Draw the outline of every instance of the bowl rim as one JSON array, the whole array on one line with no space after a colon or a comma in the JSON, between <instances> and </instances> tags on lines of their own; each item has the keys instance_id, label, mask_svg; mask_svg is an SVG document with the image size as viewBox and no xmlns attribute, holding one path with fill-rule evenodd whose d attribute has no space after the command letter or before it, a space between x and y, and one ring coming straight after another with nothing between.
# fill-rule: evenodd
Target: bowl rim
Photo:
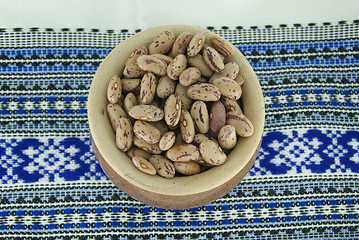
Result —
<instances>
[{"instance_id":1,"label":"bowl rim","mask_svg":"<svg viewBox=\"0 0 359 240\"><path fill-rule=\"evenodd\" d=\"M169 208L177 208L176 206L190 207L195 204L166 204L165 202L169 199L174 201L179 200L184 201L191 196L198 196L200 195L206 198L196 204L203 205L203 203L211 201L227 193L247 174L257 155L260 147L263 133L265 116L263 93L257 77L254 71L247 60L237 48L235 54L231 59L238 59L240 63L240 70L246 79L251 81L247 87L254 90L249 93L245 93L246 83L245 81L242 97L249 98L258 97L256 109L244 108L244 112L256 126L254 134L248 138L238 140L238 144L245 144L240 149L246 148L246 153L244 157L246 161L237 166L238 162L234 157L235 153L237 154L239 148L236 147L229 156L226 163L196 175L166 179L159 176L151 176L141 172L133 166L128 166L124 161L121 169L118 165L116 158L124 158L129 160L126 154L114 149L115 146L114 139L108 138L111 129L114 136L114 134L109 121L105 122L107 117L106 106L101 105L106 97L104 82L107 83L114 73L122 75L124 63L131 52L134 50L133 45L148 45L161 31L168 30L174 32L177 37L179 32L188 31L193 33L204 32L207 39L216 33L196 26L177 24L170 24L149 28L133 35L120 43L107 55L97 70L92 81L88 97L88 117L91 142L98 161L109 178L121 189L131 196L141 201L151 205ZM107 64L121 65L118 69L108 69ZM251 119L252 114L257 119ZM118 55L123 53L123 58ZM217 174L223 172L228 174ZM115 179L121 177L120 181Z\"/></svg>"}]
</instances>

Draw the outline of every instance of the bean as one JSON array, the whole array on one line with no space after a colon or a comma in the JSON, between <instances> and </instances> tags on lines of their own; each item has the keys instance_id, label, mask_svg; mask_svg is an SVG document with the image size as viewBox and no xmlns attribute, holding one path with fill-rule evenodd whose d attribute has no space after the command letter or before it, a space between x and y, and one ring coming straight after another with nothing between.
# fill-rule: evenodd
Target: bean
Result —
<instances>
[{"instance_id":1,"label":"bean","mask_svg":"<svg viewBox=\"0 0 359 240\"><path fill-rule=\"evenodd\" d=\"M184 175L192 175L197 174L200 172L200 168L199 164L194 161L188 161L186 162L174 162L173 164L176 171Z\"/></svg>"},{"instance_id":2,"label":"bean","mask_svg":"<svg viewBox=\"0 0 359 240\"><path fill-rule=\"evenodd\" d=\"M149 54L165 54L170 51L175 40L175 37L173 33L169 31L164 31L158 35L149 46Z\"/></svg>"},{"instance_id":3,"label":"bean","mask_svg":"<svg viewBox=\"0 0 359 240\"><path fill-rule=\"evenodd\" d=\"M109 103L107 106L107 111L112 127L114 131L116 131L119 119L122 117L127 117L127 115L123 108L116 104Z\"/></svg>"},{"instance_id":4,"label":"bean","mask_svg":"<svg viewBox=\"0 0 359 240\"><path fill-rule=\"evenodd\" d=\"M128 151L132 145L133 137L133 131L131 121L126 117L120 117L117 123L116 134L116 144L118 148L122 151Z\"/></svg>"},{"instance_id":5,"label":"bean","mask_svg":"<svg viewBox=\"0 0 359 240\"><path fill-rule=\"evenodd\" d=\"M176 57L179 54L183 54L186 52L187 48L188 45L191 40L193 35L191 33L187 32L184 32L180 34L175 41L172 48L172 56Z\"/></svg>"},{"instance_id":6,"label":"bean","mask_svg":"<svg viewBox=\"0 0 359 240\"><path fill-rule=\"evenodd\" d=\"M170 148L166 153L166 157L173 161L182 161L180 162L194 160L199 158L200 157L200 153L198 149L195 145L191 144L182 144L178 145L175 145Z\"/></svg>"},{"instance_id":7,"label":"bean","mask_svg":"<svg viewBox=\"0 0 359 240\"><path fill-rule=\"evenodd\" d=\"M178 80L181 73L186 69L187 65L187 60L186 56L182 54L178 54L171 62L168 66L167 69L167 76L173 80Z\"/></svg>"},{"instance_id":8,"label":"bean","mask_svg":"<svg viewBox=\"0 0 359 240\"><path fill-rule=\"evenodd\" d=\"M159 142L161 137L160 132L158 129L149 123L141 120L137 120L133 126L133 131L136 136L142 140L150 144L154 144Z\"/></svg>"},{"instance_id":9,"label":"bean","mask_svg":"<svg viewBox=\"0 0 359 240\"><path fill-rule=\"evenodd\" d=\"M153 165L148 161L144 158L139 156L134 156L133 158L132 156L132 161L136 168L137 168L143 172L150 175L155 175L156 173L156 171Z\"/></svg>"},{"instance_id":10,"label":"bean","mask_svg":"<svg viewBox=\"0 0 359 240\"><path fill-rule=\"evenodd\" d=\"M223 72L224 70L224 64L222 59L220 55L215 49L211 47L207 47L203 52L203 56L204 60L213 71L218 72Z\"/></svg>"},{"instance_id":11,"label":"bean","mask_svg":"<svg viewBox=\"0 0 359 240\"><path fill-rule=\"evenodd\" d=\"M205 161L209 164L214 165L220 165L224 163L226 161L227 157L226 155L217 143L211 140L205 140L200 144L199 148L201 155Z\"/></svg>"},{"instance_id":12,"label":"bean","mask_svg":"<svg viewBox=\"0 0 359 240\"><path fill-rule=\"evenodd\" d=\"M206 104L202 101L197 101L195 102L194 102L191 108L191 115L195 123L196 128L197 128L200 133L207 133L209 129L209 116Z\"/></svg>"},{"instance_id":13,"label":"bean","mask_svg":"<svg viewBox=\"0 0 359 240\"><path fill-rule=\"evenodd\" d=\"M192 99L196 100L209 101L216 101L220 99L221 95L219 88L211 84L207 83L197 83L199 84L195 84L189 87L187 91L187 96Z\"/></svg>"},{"instance_id":14,"label":"bean","mask_svg":"<svg viewBox=\"0 0 359 240\"><path fill-rule=\"evenodd\" d=\"M144 104L148 104L152 102L155 96L156 90L157 81L155 76L153 73L149 72L147 72L143 77L141 82L140 93L141 102Z\"/></svg>"},{"instance_id":15,"label":"bean","mask_svg":"<svg viewBox=\"0 0 359 240\"><path fill-rule=\"evenodd\" d=\"M128 65L136 63L138 57L142 55L146 55L148 54L148 50L147 47L143 46L139 46L141 47L136 48L130 55L128 59L126 61L125 66L129 66Z\"/></svg>"},{"instance_id":16,"label":"bean","mask_svg":"<svg viewBox=\"0 0 359 240\"><path fill-rule=\"evenodd\" d=\"M108 84L107 93L107 98L110 103L117 103L121 97L122 93L122 85L120 77L118 75L114 75L111 79Z\"/></svg>"},{"instance_id":17,"label":"bean","mask_svg":"<svg viewBox=\"0 0 359 240\"><path fill-rule=\"evenodd\" d=\"M191 143L193 140L195 133L195 129L193 120L191 114L186 110L182 110L180 120L180 128L181 132L184 142L189 143Z\"/></svg>"},{"instance_id":18,"label":"bean","mask_svg":"<svg viewBox=\"0 0 359 240\"><path fill-rule=\"evenodd\" d=\"M166 75L167 64L165 62L158 58L154 56L150 55L143 55L139 57L138 56L137 62L138 66L144 71L147 71L152 72L157 75L162 76Z\"/></svg>"},{"instance_id":19,"label":"bean","mask_svg":"<svg viewBox=\"0 0 359 240\"><path fill-rule=\"evenodd\" d=\"M230 149L234 148L237 143L237 141L236 130L234 126L230 125L225 125L219 130L218 135L218 141L221 147L225 149Z\"/></svg>"},{"instance_id":20,"label":"bean","mask_svg":"<svg viewBox=\"0 0 359 240\"><path fill-rule=\"evenodd\" d=\"M253 134L254 130L253 124L251 122L244 114L237 112L228 112L226 116L226 124L232 125L235 127L237 135L244 137L249 137Z\"/></svg>"},{"instance_id":21,"label":"bean","mask_svg":"<svg viewBox=\"0 0 359 240\"><path fill-rule=\"evenodd\" d=\"M174 128L178 123L180 119L181 107L181 101L178 95L176 93L169 96L165 103L164 110L164 117L167 124L170 128Z\"/></svg>"},{"instance_id":22,"label":"bean","mask_svg":"<svg viewBox=\"0 0 359 240\"><path fill-rule=\"evenodd\" d=\"M160 149L163 151L165 151L169 149L174 145L176 137L175 133L172 131L165 133L161 138L159 144Z\"/></svg>"},{"instance_id":23,"label":"bean","mask_svg":"<svg viewBox=\"0 0 359 240\"><path fill-rule=\"evenodd\" d=\"M229 153L237 144L237 134L241 137L250 137L254 131L253 124L243 113L240 106L240 98L242 94L242 85L246 81L240 73L239 63L227 58L236 52L236 48L227 40L217 35L212 36L206 41L206 35L202 32L195 33L183 32L176 37L171 31L163 31L147 46L140 46L133 51L126 61L122 73L122 77L115 75L109 81L106 92L108 101L107 111L111 125L116 135L116 146L127 154L137 168L150 175L158 175L165 178L173 178L177 172L183 175L192 175L224 163L228 157L222 149Z\"/></svg>"},{"instance_id":24,"label":"bean","mask_svg":"<svg viewBox=\"0 0 359 240\"><path fill-rule=\"evenodd\" d=\"M149 159L149 161L153 166L156 170L157 174L165 178L173 178L175 174L175 168L172 162L165 157L164 157L160 155L152 155Z\"/></svg>"},{"instance_id":25,"label":"bean","mask_svg":"<svg viewBox=\"0 0 359 240\"><path fill-rule=\"evenodd\" d=\"M148 121L158 121L162 119L164 115L162 109L153 105L137 105L133 107L132 107L129 112L128 114L133 118L136 119Z\"/></svg>"}]
</instances>

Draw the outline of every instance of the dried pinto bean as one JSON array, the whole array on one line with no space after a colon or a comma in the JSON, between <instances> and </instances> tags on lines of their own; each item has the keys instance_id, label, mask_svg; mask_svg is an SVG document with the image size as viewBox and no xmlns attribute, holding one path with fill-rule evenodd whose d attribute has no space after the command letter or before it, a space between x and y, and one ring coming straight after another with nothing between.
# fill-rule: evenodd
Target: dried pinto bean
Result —
<instances>
[{"instance_id":1,"label":"dried pinto bean","mask_svg":"<svg viewBox=\"0 0 359 240\"><path fill-rule=\"evenodd\" d=\"M228 41L217 35L213 35L206 41L206 34L201 32L197 33L184 32L176 36L170 31L163 31L147 46L140 46L131 53L126 62L121 77L115 74L109 82L107 92L108 101L107 110L111 125L116 134L116 145L121 151L126 151L136 167L146 173L152 175L157 174L165 178L173 178L177 172L181 175L192 175L224 163L227 157L222 148L228 152L237 145L237 134L241 137L249 137L254 133L253 125L243 113L240 107L241 87L245 80L239 73L239 64L225 58L233 55L237 49Z\"/></svg>"}]
</instances>

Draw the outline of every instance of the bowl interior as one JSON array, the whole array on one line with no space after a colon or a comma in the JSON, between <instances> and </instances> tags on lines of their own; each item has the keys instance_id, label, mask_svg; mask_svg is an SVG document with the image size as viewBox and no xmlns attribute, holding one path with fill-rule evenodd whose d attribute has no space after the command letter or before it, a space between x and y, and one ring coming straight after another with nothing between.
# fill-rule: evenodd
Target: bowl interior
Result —
<instances>
[{"instance_id":1,"label":"bowl interior","mask_svg":"<svg viewBox=\"0 0 359 240\"><path fill-rule=\"evenodd\" d=\"M189 195L211 190L224 184L240 172L256 153L257 148L260 146L263 130L264 122L264 104L262 91L257 78L253 70L243 55L238 51L228 60L237 62L240 67L240 73L245 78L245 82L242 86L243 94L241 98L244 114L252 121L254 128L254 134L248 138L239 138L238 143L229 156L225 164L213 168L205 172L193 176L177 177L170 179L166 179L159 176L151 176L141 172L133 166L132 161L127 157L126 153L121 152L116 146L115 141L115 134L112 128L107 115L106 108L108 102L106 96L107 85L109 81L114 74L122 75L125 62L134 49L142 45L148 46L157 35L165 30L170 30L177 36L184 31L195 33L198 32L205 32L207 41L214 33L198 27L183 25L166 25L149 29L136 34L119 44L104 60L98 69L94 77L90 90L88 100L88 113L90 130L93 143L107 163L113 170L130 184L145 190L165 195Z\"/></svg>"}]
</instances>

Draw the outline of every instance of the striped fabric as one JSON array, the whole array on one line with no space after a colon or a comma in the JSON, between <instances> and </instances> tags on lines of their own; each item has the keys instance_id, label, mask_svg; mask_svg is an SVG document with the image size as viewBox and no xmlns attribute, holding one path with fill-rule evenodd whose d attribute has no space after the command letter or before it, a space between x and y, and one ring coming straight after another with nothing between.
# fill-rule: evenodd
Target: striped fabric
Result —
<instances>
[{"instance_id":1,"label":"striped fabric","mask_svg":"<svg viewBox=\"0 0 359 240\"><path fill-rule=\"evenodd\" d=\"M87 115L87 95L94 74L100 63L117 44L135 33L125 29L121 31L92 29L54 29L30 28L0 29L0 235L1 239L354 239L359 238L359 90L359 21L343 22L258 28L208 28L231 41L247 58L257 74L263 90L266 109L266 121L262 145L255 163L243 181L225 196L207 205L196 208L183 210L170 210L151 207L133 199L114 186L103 172L96 159L90 144Z\"/></svg>"}]
</instances>

